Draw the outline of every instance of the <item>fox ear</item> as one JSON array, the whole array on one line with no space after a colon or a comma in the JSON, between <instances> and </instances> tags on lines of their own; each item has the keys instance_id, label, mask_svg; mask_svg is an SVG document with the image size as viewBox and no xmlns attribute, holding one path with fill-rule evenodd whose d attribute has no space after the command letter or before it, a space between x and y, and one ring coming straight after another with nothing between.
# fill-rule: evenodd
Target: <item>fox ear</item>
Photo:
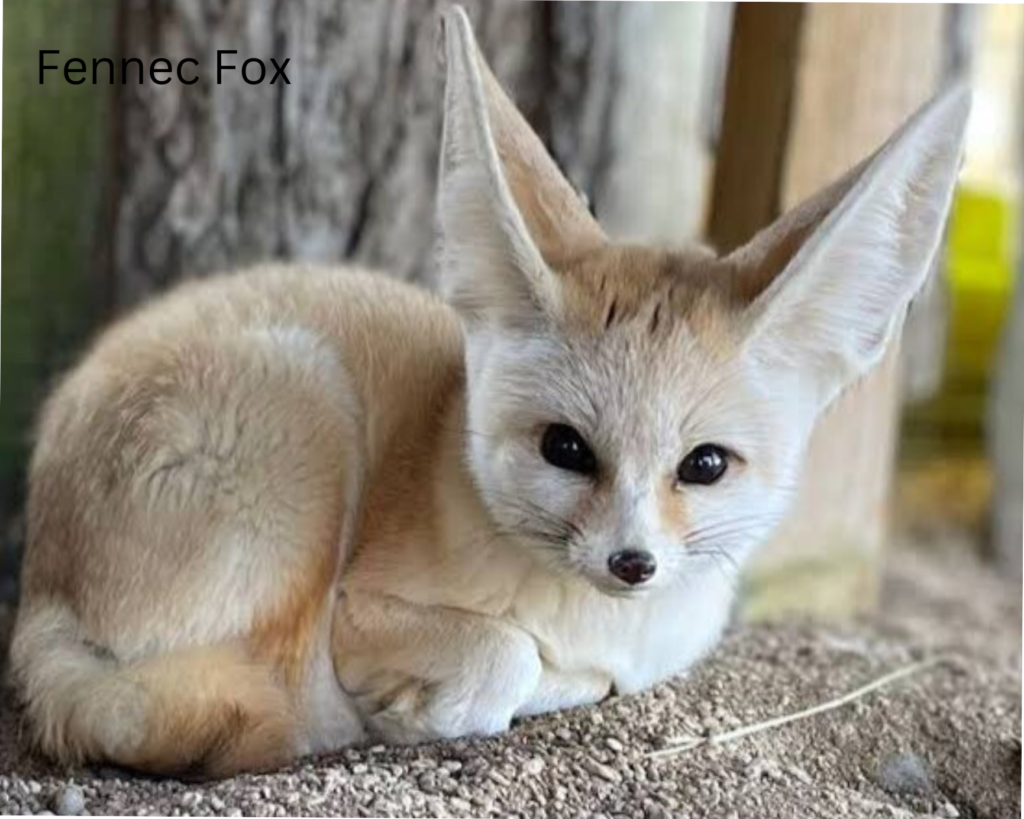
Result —
<instances>
[{"instance_id":1,"label":"fox ear","mask_svg":"<svg viewBox=\"0 0 1024 819\"><path fill-rule=\"evenodd\" d=\"M469 19L463 9L455 5L443 17L447 73L438 203L441 250L441 281L445 296L470 325L493 320L508 326L530 326L556 306L559 297L557 276L551 270L560 260L605 241L602 232L570 184L564 178L542 144L498 84L477 49Z\"/></svg>"},{"instance_id":2,"label":"fox ear","mask_svg":"<svg viewBox=\"0 0 1024 819\"><path fill-rule=\"evenodd\" d=\"M964 132L970 104L969 90L957 85L922 108L872 156L828 188L784 216L729 257L756 294L746 311L748 349L774 366L788 367L809 379L817 409L823 408L842 390L880 360L891 337L899 330L908 305L924 283L939 247L961 160Z\"/></svg>"}]
</instances>

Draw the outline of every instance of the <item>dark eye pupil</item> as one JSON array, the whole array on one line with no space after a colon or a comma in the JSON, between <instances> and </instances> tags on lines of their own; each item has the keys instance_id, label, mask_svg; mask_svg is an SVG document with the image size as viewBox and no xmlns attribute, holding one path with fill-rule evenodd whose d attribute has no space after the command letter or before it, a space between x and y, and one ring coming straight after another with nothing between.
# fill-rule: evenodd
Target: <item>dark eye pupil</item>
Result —
<instances>
[{"instance_id":1,"label":"dark eye pupil","mask_svg":"<svg viewBox=\"0 0 1024 819\"><path fill-rule=\"evenodd\" d=\"M591 450L579 433L570 426L562 424L552 424L546 428L541 441L541 455L548 463L559 468L583 474L591 474L596 471L596 460Z\"/></svg>"},{"instance_id":2,"label":"dark eye pupil","mask_svg":"<svg viewBox=\"0 0 1024 819\"><path fill-rule=\"evenodd\" d=\"M710 444L703 444L692 450L684 459L678 468L678 478L682 483L708 485L719 480L726 471L728 464L727 454L723 448Z\"/></svg>"}]
</instances>

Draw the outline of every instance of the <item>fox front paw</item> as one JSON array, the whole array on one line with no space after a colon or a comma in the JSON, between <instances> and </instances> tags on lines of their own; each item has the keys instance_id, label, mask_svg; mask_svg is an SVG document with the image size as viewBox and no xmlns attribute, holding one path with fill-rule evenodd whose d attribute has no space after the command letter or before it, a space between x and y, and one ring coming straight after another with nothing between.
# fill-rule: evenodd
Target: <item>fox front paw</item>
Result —
<instances>
[{"instance_id":1,"label":"fox front paw","mask_svg":"<svg viewBox=\"0 0 1024 819\"><path fill-rule=\"evenodd\" d=\"M474 695L453 684L439 684L416 680L410 680L368 715L367 721L370 733L388 744L415 744L429 741L476 735L492 735L508 729L515 709L514 704L501 702L478 692Z\"/></svg>"}]
</instances>

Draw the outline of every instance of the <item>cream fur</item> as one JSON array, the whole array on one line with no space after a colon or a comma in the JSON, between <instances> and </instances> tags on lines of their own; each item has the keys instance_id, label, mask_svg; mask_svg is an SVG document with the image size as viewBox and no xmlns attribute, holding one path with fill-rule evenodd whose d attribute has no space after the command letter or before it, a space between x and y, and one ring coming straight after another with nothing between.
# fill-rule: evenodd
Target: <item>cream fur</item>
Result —
<instances>
[{"instance_id":1,"label":"cream fur","mask_svg":"<svg viewBox=\"0 0 1024 819\"><path fill-rule=\"evenodd\" d=\"M740 565L785 512L814 420L838 392L873 364L923 280L948 210L966 115L966 94L956 90L924 109L875 156L733 255L720 259L704 249L673 253L610 243L479 58L466 15L456 8L446 18L448 76L439 208L441 275L448 304L407 285L353 269L271 266L182 286L110 328L54 393L43 412L31 471L23 597L12 648L12 667L35 737L45 752L63 760L104 760L157 772L214 775L273 767L299 755L378 737L403 742L504 730L511 719L636 691L686 669L714 645L727 621ZM585 477L549 466L538 447L550 423L571 424L591 444L600 466ZM713 486L682 485L675 477L679 461L701 443L718 443L732 452L726 476ZM651 581L631 588L608 572L608 556L624 547L649 550L659 565Z\"/></svg>"}]
</instances>

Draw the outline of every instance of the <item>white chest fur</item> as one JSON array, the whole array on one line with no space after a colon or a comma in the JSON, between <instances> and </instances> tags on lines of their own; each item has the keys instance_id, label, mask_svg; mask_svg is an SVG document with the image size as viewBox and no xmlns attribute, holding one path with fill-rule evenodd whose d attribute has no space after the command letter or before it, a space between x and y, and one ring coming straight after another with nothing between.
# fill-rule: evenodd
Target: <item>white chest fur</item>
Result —
<instances>
[{"instance_id":1,"label":"white chest fur","mask_svg":"<svg viewBox=\"0 0 1024 819\"><path fill-rule=\"evenodd\" d=\"M523 585L511 617L536 640L545 667L571 681L574 676L581 680L605 680L604 694L612 685L618 693L635 692L687 669L714 645L726 624L732 600L735 578L710 570L690 578L689 582L629 598L615 598L599 592L581 581L541 578ZM567 691L563 702L549 704L558 707L597 698Z\"/></svg>"}]
</instances>

